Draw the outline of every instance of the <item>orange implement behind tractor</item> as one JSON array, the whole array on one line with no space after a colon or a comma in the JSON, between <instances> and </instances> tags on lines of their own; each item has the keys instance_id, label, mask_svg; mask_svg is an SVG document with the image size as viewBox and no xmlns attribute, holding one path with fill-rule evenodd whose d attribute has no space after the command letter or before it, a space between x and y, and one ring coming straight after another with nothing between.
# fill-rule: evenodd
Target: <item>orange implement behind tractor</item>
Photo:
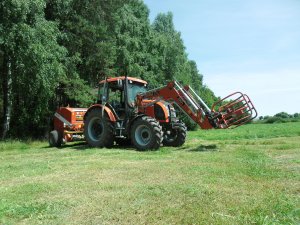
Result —
<instances>
[{"instance_id":1,"label":"orange implement behind tractor","mask_svg":"<svg viewBox=\"0 0 300 225\"><path fill-rule=\"evenodd\" d=\"M176 81L169 82L166 86L150 90L147 90L147 82L138 78L126 77L117 77L113 78L107 78L99 83L98 98L98 102L87 109L77 108L61 108L55 113L54 126L54 130L50 133L50 137L49 141L51 146L59 146L64 142L72 141L74 136L84 134L84 138L90 146L97 147L110 147L115 143L119 145L132 144L139 150L154 149L158 149L161 145L178 147L185 143L186 135L186 126L177 116L175 108L177 108L183 112L203 129L209 129L216 128L220 129L233 128L246 123L252 120L257 116L257 112L249 97L241 92L236 92L216 102L211 109L207 106L200 96L199 97L190 86L183 86Z\"/></svg>"},{"instance_id":2,"label":"orange implement behind tractor","mask_svg":"<svg viewBox=\"0 0 300 225\"><path fill-rule=\"evenodd\" d=\"M83 117L87 110L87 108L76 108L64 107L60 107L56 112L54 115L54 130L50 132L49 138L49 142L50 146L59 146L63 143L65 142L69 142L74 140L74 138L77 138L83 135L83 130L84 126Z\"/></svg>"}]
</instances>

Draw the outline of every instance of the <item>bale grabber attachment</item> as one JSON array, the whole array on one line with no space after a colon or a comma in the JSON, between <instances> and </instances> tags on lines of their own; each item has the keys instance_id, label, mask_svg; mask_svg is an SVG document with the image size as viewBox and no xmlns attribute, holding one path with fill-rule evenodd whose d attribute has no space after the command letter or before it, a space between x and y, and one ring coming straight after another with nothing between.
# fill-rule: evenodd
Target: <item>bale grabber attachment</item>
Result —
<instances>
[{"instance_id":1,"label":"bale grabber attachment","mask_svg":"<svg viewBox=\"0 0 300 225\"><path fill-rule=\"evenodd\" d=\"M240 92L235 92L218 101L214 103L211 110L212 114L217 115L212 119L216 119L218 124L219 128L234 128L249 122L257 117L257 112L251 100L247 95Z\"/></svg>"}]
</instances>

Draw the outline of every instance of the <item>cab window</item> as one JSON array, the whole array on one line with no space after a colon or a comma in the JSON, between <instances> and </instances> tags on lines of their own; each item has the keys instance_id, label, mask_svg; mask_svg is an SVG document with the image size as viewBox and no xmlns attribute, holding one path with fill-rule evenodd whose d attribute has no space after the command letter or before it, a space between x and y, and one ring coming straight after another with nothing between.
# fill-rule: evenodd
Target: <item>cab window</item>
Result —
<instances>
[{"instance_id":1,"label":"cab window","mask_svg":"<svg viewBox=\"0 0 300 225\"><path fill-rule=\"evenodd\" d=\"M136 96L139 93L143 93L147 91L147 88L142 84L134 82L131 81L131 83L129 80L128 85L128 102L130 105L134 104Z\"/></svg>"}]
</instances>

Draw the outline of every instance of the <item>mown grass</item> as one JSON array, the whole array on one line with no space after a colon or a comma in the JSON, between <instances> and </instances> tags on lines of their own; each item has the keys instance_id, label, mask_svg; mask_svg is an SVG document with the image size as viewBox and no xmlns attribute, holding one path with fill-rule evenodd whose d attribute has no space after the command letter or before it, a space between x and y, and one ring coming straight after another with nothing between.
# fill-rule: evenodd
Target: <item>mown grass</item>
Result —
<instances>
[{"instance_id":1,"label":"mown grass","mask_svg":"<svg viewBox=\"0 0 300 225\"><path fill-rule=\"evenodd\" d=\"M189 137L185 145L179 148L162 147L158 152L139 152L132 148L92 149L81 143L69 144L60 149L49 148L46 142L22 142L14 141L0 142L0 223L5 224L170 224L300 224L300 218L300 172L300 123L287 123L283 124L258 124L248 125L232 130L218 130L189 132Z\"/></svg>"}]
</instances>

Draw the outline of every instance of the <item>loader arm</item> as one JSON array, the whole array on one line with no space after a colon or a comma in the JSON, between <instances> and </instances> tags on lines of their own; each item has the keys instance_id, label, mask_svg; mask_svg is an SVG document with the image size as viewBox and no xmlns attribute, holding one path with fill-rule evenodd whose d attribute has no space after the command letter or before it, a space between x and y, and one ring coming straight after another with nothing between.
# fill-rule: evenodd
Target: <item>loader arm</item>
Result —
<instances>
[{"instance_id":1,"label":"loader arm","mask_svg":"<svg viewBox=\"0 0 300 225\"><path fill-rule=\"evenodd\" d=\"M147 92L138 94L137 97L137 107L148 107L149 104L145 105L145 99L152 100L153 104L158 101L163 100L174 104L192 120L198 124L203 129L221 128L223 129L231 127L232 128L242 125L252 120L257 116L257 112L250 99L248 96L240 92L236 92L214 103L212 109L208 107L201 97L197 95L193 89L189 86L183 86L176 81L172 81L163 87L154 89Z\"/></svg>"}]
</instances>

